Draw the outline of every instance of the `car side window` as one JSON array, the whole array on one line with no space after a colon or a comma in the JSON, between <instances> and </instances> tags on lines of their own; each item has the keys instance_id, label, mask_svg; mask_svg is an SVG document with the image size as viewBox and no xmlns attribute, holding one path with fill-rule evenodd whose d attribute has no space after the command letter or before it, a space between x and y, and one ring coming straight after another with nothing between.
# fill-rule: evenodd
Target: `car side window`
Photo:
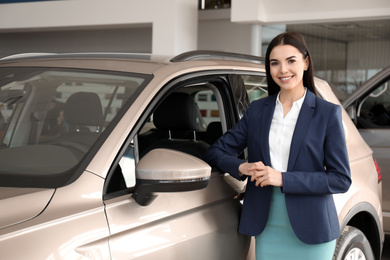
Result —
<instances>
[{"instance_id":1,"label":"car side window","mask_svg":"<svg viewBox=\"0 0 390 260\"><path fill-rule=\"evenodd\" d=\"M211 144L222 135L221 119L216 97L212 89L202 86L193 87L185 87L167 95L156 108L141 130L138 136L139 157L141 158L150 151L157 148L166 148L181 151L202 159L210 144ZM212 131L209 127L214 128Z\"/></svg>"},{"instance_id":2,"label":"car side window","mask_svg":"<svg viewBox=\"0 0 390 260\"><path fill-rule=\"evenodd\" d=\"M220 122L220 118L219 111L215 94L212 90L203 90L198 92L195 95L195 100L197 104L205 124L206 124L207 127L211 122L216 122L214 121Z\"/></svg>"},{"instance_id":3,"label":"car side window","mask_svg":"<svg viewBox=\"0 0 390 260\"><path fill-rule=\"evenodd\" d=\"M358 111L358 128L390 128L390 80L389 80L378 87L374 90L367 96L361 101Z\"/></svg>"},{"instance_id":4,"label":"car side window","mask_svg":"<svg viewBox=\"0 0 390 260\"><path fill-rule=\"evenodd\" d=\"M248 95L250 102L263 98L268 96L268 90L266 76L264 75L241 75L242 78L244 82Z\"/></svg>"},{"instance_id":5,"label":"car side window","mask_svg":"<svg viewBox=\"0 0 390 260\"><path fill-rule=\"evenodd\" d=\"M222 125L225 125L221 96L216 88L210 84L201 84L194 86L185 86L161 98L143 124L120 159L118 164L107 179L106 194L127 190L135 187L136 183L136 175L135 170L137 162L143 158L147 153L155 149L162 148L181 151L202 159L209 146L215 142L223 133L223 129Z\"/></svg>"}]
</instances>

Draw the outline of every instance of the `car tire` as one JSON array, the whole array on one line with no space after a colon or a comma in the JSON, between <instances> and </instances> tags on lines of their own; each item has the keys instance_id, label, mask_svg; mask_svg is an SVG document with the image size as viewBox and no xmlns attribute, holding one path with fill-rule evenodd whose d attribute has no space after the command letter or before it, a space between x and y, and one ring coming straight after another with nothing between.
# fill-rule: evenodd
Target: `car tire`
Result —
<instances>
[{"instance_id":1,"label":"car tire","mask_svg":"<svg viewBox=\"0 0 390 260\"><path fill-rule=\"evenodd\" d=\"M337 242L335 252L332 260L374 260L374 256L369 242L364 234L358 229L354 227L350 226L346 226Z\"/></svg>"}]
</instances>

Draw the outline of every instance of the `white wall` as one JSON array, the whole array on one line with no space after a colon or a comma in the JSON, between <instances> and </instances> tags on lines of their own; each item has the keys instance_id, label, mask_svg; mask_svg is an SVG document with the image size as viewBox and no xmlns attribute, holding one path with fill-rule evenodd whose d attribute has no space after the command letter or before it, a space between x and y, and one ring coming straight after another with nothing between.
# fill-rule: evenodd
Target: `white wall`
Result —
<instances>
[{"instance_id":1,"label":"white wall","mask_svg":"<svg viewBox=\"0 0 390 260\"><path fill-rule=\"evenodd\" d=\"M325 0L296 0L292 1L280 0L232 0L232 21L243 23L260 23L264 24L279 23L299 23L304 22L335 21L380 18L390 18L390 0Z\"/></svg>"},{"instance_id":2,"label":"white wall","mask_svg":"<svg viewBox=\"0 0 390 260\"><path fill-rule=\"evenodd\" d=\"M198 50L212 50L245 53L250 53L251 25L247 24L230 23L230 9L226 9L222 10L205 10L199 11L198 36Z\"/></svg>"},{"instance_id":3,"label":"white wall","mask_svg":"<svg viewBox=\"0 0 390 260\"><path fill-rule=\"evenodd\" d=\"M50 1L10 4L0 4L0 56L21 52L65 52L88 51L147 52L172 55L195 49L206 49L247 53L253 53L257 43L260 48L261 41L266 42L285 28L284 24L323 22L332 22L340 20L356 20L390 18L390 0L296 0L292 1L278 0L232 0L232 8L223 10L198 11L198 0L70 0L68 1ZM375 43L375 52L370 52L373 46L368 43L361 45L353 43L347 46L348 59L353 61L345 64L346 59L337 53L343 51L344 46L313 39L312 53L320 55L328 54L327 63L318 63L318 68L326 69L332 67L339 69L370 65L377 67L376 61L383 66L389 64L389 41ZM253 37L253 23L262 25L262 38L258 39ZM366 64L361 64L369 59L373 61Z\"/></svg>"},{"instance_id":4,"label":"white wall","mask_svg":"<svg viewBox=\"0 0 390 260\"><path fill-rule=\"evenodd\" d=\"M64 30L115 27L131 26L136 27L140 27L151 24L153 29L152 32L152 52L160 54L176 54L197 48L197 28L198 2L195 0L157 0L159 1L147 0L77 0L72 1L53 1L35 2L11 4L0 4L0 32L18 32L50 30Z\"/></svg>"},{"instance_id":5,"label":"white wall","mask_svg":"<svg viewBox=\"0 0 390 260\"><path fill-rule=\"evenodd\" d=\"M124 27L142 27L147 25L152 27L151 48L151 53L174 55L185 51L204 48L215 49L227 49L233 51L242 51L248 54L247 45L249 39L249 53L254 51L257 38L251 38L254 34L249 31L255 28L242 25L254 23L266 25L300 23L308 23L322 21L333 21L357 19L390 18L390 0L296 0L292 1L280 0L232 0L231 14L227 20L223 21L218 19L213 21L201 19L198 31L198 0L75 0L71 1L53 1L31 2L11 4L0 4L0 32L55 31L65 30L70 31ZM225 33L221 33L220 29L225 29ZM202 34L198 39L198 32ZM221 43L226 46L221 48ZM203 44L207 41L208 45Z\"/></svg>"},{"instance_id":6,"label":"white wall","mask_svg":"<svg viewBox=\"0 0 390 260\"><path fill-rule=\"evenodd\" d=\"M75 52L123 52L152 53L152 25L140 28L109 28L68 30L52 31L9 32L0 33L0 57L19 53L32 52L52 53Z\"/></svg>"}]
</instances>

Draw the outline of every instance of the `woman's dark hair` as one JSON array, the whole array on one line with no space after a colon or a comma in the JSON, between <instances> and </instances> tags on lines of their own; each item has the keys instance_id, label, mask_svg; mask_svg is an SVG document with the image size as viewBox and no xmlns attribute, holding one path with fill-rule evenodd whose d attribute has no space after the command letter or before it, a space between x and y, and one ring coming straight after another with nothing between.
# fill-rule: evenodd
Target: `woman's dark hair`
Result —
<instances>
[{"instance_id":1,"label":"woman's dark hair","mask_svg":"<svg viewBox=\"0 0 390 260\"><path fill-rule=\"evenodd\" d=\"M296 32L291 31L280 34L273 39L270 43L267 49L265 58L266 60L266 72L268 88L268 94L270 95L278 93L280 91L280 87L276 84L272 77L270 73L270 54L273 48L280 45L290 45L298 49L302 54L304 59L308 58L309 62L309 66L307 70L303 73L303 85L315 94L316 94L316 91L314 83L313 72L313 65L311 57L305 41L302 35Z\"/></svg>"}]
</instances>

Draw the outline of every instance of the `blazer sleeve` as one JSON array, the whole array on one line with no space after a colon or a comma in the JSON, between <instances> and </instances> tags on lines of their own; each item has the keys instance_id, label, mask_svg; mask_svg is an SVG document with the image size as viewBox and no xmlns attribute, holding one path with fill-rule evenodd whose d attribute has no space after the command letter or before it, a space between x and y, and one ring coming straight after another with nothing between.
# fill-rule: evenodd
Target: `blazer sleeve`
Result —
<instances>
[{"instance_id":1,"label":"blazer sleeve","mask_svg":"<svg viewBox=\"0 0 390 260\"><path fill-rule=\"evenodd\" d=\"M317 195L341 193L348 191L351 184L351 179L349 163L345 139L340 106L334 105L330 115L326 127L324 142L324 148L323 159L324 165L320 167L324 170L311 172L309 171L293 171L283 172L283 185L282 190L284 193L297 194L310 194ZM315 155L306 155L306 163L310 165L314 161L312 156L321 156L321 152ZM313 168L318 168L318 166L313 166Z\"/></svg>"},{"instance_id":2,"label":"blazer sleeve","mask_svg":"<svg viewBox=\"0 0 390 260\"><path fill-rule=\"evenodd\" d=\"M211 165L221 170L230 174L237 179L241 180L245 180L247 176L240 176L238 171L239 165L246 162L238 157L244 150L247 146L247 136L249 116L251 108L250 106L243 117L233 128L229 130L210 147L207 152L205 156L204 160Z\"/></svg>"}]
</instances>

